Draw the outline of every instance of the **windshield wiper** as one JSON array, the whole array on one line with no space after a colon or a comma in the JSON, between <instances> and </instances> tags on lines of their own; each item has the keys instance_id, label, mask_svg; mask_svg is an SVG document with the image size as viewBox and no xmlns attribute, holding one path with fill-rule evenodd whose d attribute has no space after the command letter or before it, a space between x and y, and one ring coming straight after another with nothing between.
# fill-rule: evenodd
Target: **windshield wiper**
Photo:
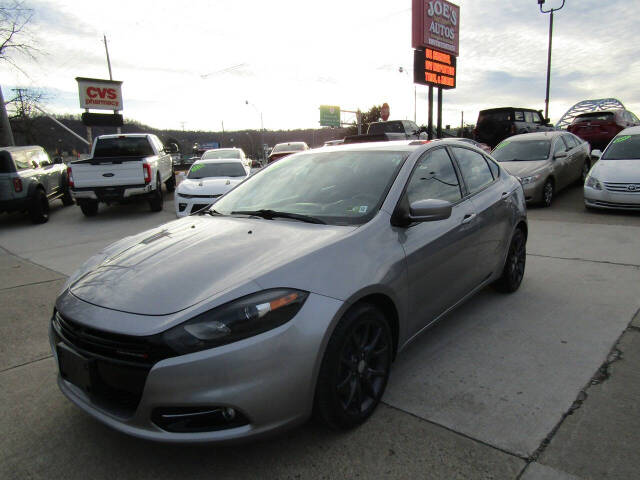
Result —
<instances>
[{"instance_id":1,"label":"windshield wiper","mask_svg":"<svg viewBox=\"0 0 640 480\"><path fill-rule=\"evenodd\" d=\"M232 211L231 214L246 215L255 216L271 220L275 218L285 218L297 220L309 223L320 224L325 224L327 223L318 218L308 215L284 212L268 209L261 209L253 211L246 210Z\"/></svg>"}]
</instances>

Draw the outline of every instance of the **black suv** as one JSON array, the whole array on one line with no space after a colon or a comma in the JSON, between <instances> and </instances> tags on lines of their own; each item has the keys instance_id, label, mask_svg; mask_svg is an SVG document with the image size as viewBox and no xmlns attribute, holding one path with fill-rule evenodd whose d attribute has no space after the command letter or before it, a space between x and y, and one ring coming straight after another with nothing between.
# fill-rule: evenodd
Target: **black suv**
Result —
<instances>
[{"instance_id":1,"label":"black suv","mask_svg":"<svg viewBox=\"0 0 640 480\"><path fill-rule=\"evenodd\" d=\"M516 107L502 107L500 108L489 109L480 111L474 132L474 139L479 142L484 143L493 148L504 139L512 135L533 132L554 130L553 126L549 124L549 118L543 118L542 111Z\"/></svg>"}]
</instances>

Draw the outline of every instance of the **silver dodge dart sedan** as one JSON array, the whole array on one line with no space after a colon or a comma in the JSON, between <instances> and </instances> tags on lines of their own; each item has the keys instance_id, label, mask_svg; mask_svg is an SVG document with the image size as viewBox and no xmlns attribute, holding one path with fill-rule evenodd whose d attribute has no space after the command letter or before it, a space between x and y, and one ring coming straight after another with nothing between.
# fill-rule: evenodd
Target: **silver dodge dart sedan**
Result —
<instances>
[{"instance_id":1,"label":"silver dodge dart sedan","mask_svg":"<svg viewBox=\"0 0 640 480\"><path fill-rule=\"evenodd\" d=\"M58 385L71 401L97 419L122 432L150 440L188 442L220 442L255 437L304 422L313 413L331 427L346 429L362 423L373 413L384 392L393 359L414 338L484 286L493 283L502 291L514 292L523 280L527 231L525 200L522 185L476 146L445 140L343 145L305 151L279 160L238 185L205 211L119 241L92 258L70 278L56 301L49 338L59 367Z\"/></svg>"}]
</instances>

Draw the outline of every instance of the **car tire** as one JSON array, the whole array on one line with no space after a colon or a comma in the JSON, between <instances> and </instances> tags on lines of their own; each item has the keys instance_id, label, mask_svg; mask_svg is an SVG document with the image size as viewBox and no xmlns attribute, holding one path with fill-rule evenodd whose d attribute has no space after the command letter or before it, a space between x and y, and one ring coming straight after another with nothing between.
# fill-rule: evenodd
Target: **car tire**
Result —
<instances>
[{"instance_id":1,"label":"car tire","mask_svg":"<svg viewBox=\"0 0 640 480\"><path fill-rule=\"evenodd\" d=\"M586 183L586 179L588 175L590 168L591 168L590 163L587 159L582 166L581 175L579 179L578 178L578 183L579 185L583 185Z\"/></svg>"},{"instance_id":2,"label":"car tire","mask_svg":"<svg viewBox=\"0 0 640 480\"><path fill-rule=\"evenodd\" d=\"M358 426L370 417L379 403L386 387L391 365L393 348L391 331L388 323L381 311L370 303L360 303L351 308L338 323L328 343L323 359L317 381L314 403L314 412L316 419L332 428L343 430Z\"/></svg>"},{"instance_id":3,"label":"car tire","mask_svg":"<svg viewBox=\"0 0 640 480\"><path fill-rule=\"evenodd\" d=\"M84 200L80 202L79 201L79 205L83 214L87 217L91 217L96 216L98 212L99 204L97 201L89 200Z\"/></svg>"},{"instance_id":4,"label":"car tire","mask_svg":"<svg viewBox=\"0 0 640 480\"><path fill-rule=\"evenodd\" d=\"M543 186L542 193L542 198L541 205L544 207L550 207L552 203L555 191L553 181L548 178Z\"/></svg>"},{"instance_id":5,"label":"car tire","mask_svg":"<svg viewBox=\"0 0 640 480\"><path fill-rule=\"evenodd\" d=\"M176 187L176 181L175 172L173 172L169 179L165 182L165 185L168 193L174 192L174 191Z\"/></svg>"},{"instance_id":6,"label":"car tire","mask_svg":"<svg viewBox=\"0 0 640 480\"><path fill-rule=\"evenodd\" d=\"M503 270L500 278L494 283L494 287L499 291L505 293L513 293L518 289L522 281L524 275L526 260L526 237L522 229L518 228L514 233L510 243L509 249Z\"/></svg>"},{"instance_id":7,"label":"car tire","mask_svg":"<svg viewBox=\"0 0 640 480\"><path fill-rule=\"evenodd\" d=\"M63 194L61 198L62 202L64 206L69 206L74 204L74 200L70 190L70 188L67 180L65 178L63 186Z\"/></svg>"},{"instance_id":8,"label":"car tire","mask_svg":"<svg viewBox=\"0 0 640 480\"><path fill-rule=\"evenodd\" d=\"M160 212L163 208L163 203L162 184L158 176L156 183L156 188L151 199L149 201L149 205L152 212Z\"/></svg>"},{"instance_id":9,"label":"car tire","mask_svg":"<svg viewBox=\"0 0 640 480\"><path fill-rule=\"evenodd\" d=\"M45 193L42 189L38 188L35 192L30 202L28 210L31 221L35 224L39 224L46 223L49 218L49 204L48 199Z\"/></svg>"}]
</instances>

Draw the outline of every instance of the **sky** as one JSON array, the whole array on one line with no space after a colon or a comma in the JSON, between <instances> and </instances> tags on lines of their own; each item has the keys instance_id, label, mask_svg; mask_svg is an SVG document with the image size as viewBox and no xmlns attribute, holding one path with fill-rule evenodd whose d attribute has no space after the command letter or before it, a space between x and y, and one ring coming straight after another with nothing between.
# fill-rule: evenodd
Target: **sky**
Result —
<instances>
[{"instance_id":1,"label":"sky","mask_svg":"<svg viewBox=\"0 0 640 480\"><path fill-rule=\"evenodd\" d=\"M411 45L411 0L324 0L320 2L293 0L182 0L132 0L126 1L24 0L24 6L34 9L29 31L40 52L35 60L18 56L12 58L20 69L0 61L0 80L6 100L11 97L11 87L38 88L46 93L45 108L51 113L81 113L75 77L109 78L102 34L107 36L114 80L123 81L123 116L160 129L217 130L232 130L261 128L261 114L265 129L287 129L319 127L319 105L338 105L344 110L366 109L387 102L393 119L414 119L413 51ZM465 123L475 123L480 109L504 106L544 109L549 16L539 12L537 0L459 0L460 12L460 54L458 58L457 89L443 91L443 125L460 125L463 111ZM635 0L566 0L565 7L555 13L549 118L555 123L567 109L581 100L614 97L640 116L640 59L634 41L640 18ZM427 86L415 87L418 124L427 124ZM562 0L546 0L545 8L561 6ZM354 115L343 113L342 121L353 121Z\"/></svg>"}]
</instances>

